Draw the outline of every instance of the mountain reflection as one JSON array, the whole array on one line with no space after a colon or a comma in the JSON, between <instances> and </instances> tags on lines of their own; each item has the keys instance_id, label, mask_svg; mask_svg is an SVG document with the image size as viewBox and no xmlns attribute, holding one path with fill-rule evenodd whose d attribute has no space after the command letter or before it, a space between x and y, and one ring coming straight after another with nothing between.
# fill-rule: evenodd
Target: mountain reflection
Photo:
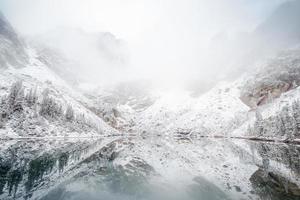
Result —
<instances>
[{"instance_id":1,"label":"mountain reflection","mask_svg":"<svg viewBox=\"0 0 300 200\"><path fill-rule=\"evenodd\" d=\"M75 200L84 199L165 199L217 200L230 199L288 199L300 199L299 175L300 169L300 146L278 143L272 143L238 140L211 139L171 138L104 137L98 138L48 140L2 140L0 146L0 199L11 199Z\"/></svg>"}]
</instances>

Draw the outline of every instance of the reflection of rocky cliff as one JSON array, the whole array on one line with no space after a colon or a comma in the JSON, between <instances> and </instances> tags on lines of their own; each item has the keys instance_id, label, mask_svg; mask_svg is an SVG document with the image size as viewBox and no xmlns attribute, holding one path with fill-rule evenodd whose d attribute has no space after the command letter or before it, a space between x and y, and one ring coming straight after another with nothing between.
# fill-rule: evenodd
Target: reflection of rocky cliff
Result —
<instances>
[{"instance_id":1,"label":"reflection of rocky cliff","mask_svg":"<svg viewBox=\"0 0 300 200\"><path fill-rule=\"evenodd\" d=\"M95 200L101 197L108 199L117 199L125 197L133 197L138 199L143 197L149 195L149 189L148 177L155 174L154 168L142 159L137 157L129 159L127 163L123 165L114 163L123 147L124 148L129 148L134 144L129 141L120 139L121 140L115 140L103 147L71 169L69 173L72 172L72 176L71 176L56 187L47 192L45 196L40 199L45 200L52 200L54 196L57 199L88 199ZM72 187L72 184L76 184L80 185L80 188L73 188L70 192L68 188Z\"/></svg>"},{"instance_id":2,"label":"reflection of rocky cliff","mask_svg":"<svg viewBox=\"0 0 300 200\"><path fill-rule=\"evenodd\" d=\"M249 176L249 181L252 186L252 193L259 196L261 199L274 200L289 200L300 199L300 151L300 146L294 145L290 145L281 143L277 144L272 142L260 142L250 141L252 142L247 142L243 145L237 145L233 142L230 142L226 145L230 145L232 153L237 157L239 157L243 162L258 166L258 168ZM249 149L247 152L246 148L249 144Z\"/></svg>"},{"instance_id":3,"label":"reflection of rocky cliff","mask_svg":"<svg viewBox=\"0 0 300 200\"><path fill-rule=\"evenodd\" d=\"M255 190L261 197L265 199L280 200L284 199L285 200L299 200L300 198L300 187L296 184L290 181L278 174L271 172L264 171L264 170L260 168L251 176L250 180Z\"/></svg>"},{"instance_id":4,"label":"reflection of rocky cliff","mask_svg":"<svg viewBox=\"0 0 300 200\"><path fill-rule=\"evenodd\" d=\"M58 141L54 140L26 141L10 141L5 144L0 145L0 199L10 200L15 199L37 199L50 200L57 199L70 200L85 199L98 200L100 195L106 199L122 200L126 199L169 200L216 200L249 198L264 199L297 199L299 194L300 166L299 147L294 145L287 145L271 143L251 142L236 140L185 140L181 139L173 141L168 137L168 141L174 146L164 146L165 141L154 141L138 138L109 137L96 140L86 140L70 141L64 140Z\"/></svg>"},{"instance_id":5,"label":"reflection of rocky cliff","mask_svg":"<svg viewBox=\"0 0 300 200\"><path fill-rule=\"evenodd\" d=\"M283 144L279 145L274 145L270 143L252 143L252 148L256 150L262 158L262 159L266 159L283 164L286 168L290 169L290 171L299 177L300 177L300 161L299 157L300 153L300 146L292 145L287 145Z\"/></svg>"},{"instance_id":6,"label":"reflection of rocky cliff","mask_svg":"<svg viewBox=\"0 0 300 200\"><path fill-rule=\"evenodd\" d=\"M119 190L119 192L134 192L134 187L145 182L147 176L155 175L154 169L145 161L138 157L131 158L128 162L123 165L113 163L117 156L125 148L130 148L133 144L128 139L106 138L108 139L91 141L87 142L83 141L77 142L73 141L69 142L63 141L26 141L25 143L21 141L13 143L6 149L1 149L0 166L0 199L38 199L47 194L51 188L55 188L56 185L61 182L65 183L85 179L89 179L90 176L98 176L110 189ZM53 192L48 193L50 194L52 200ZM59 190L54 189L54 194Z\"/></svg>"},{"instance_id":7,"label":"reflection of rocky cliff","mask_svg":"<svg viewBox=\"0 0 300 200\"><path fill-rule=\"evenodd\" d=\"M256 193L266 199L279 200L283 199L287 200L291 200L300 199L300 185L299 181L300 175L300 161L299 157L300 153L300 146L289 145L281 144L275 145L271 143L251 143L251 148L253 149L261 156L262 160L259 165L259 169L250 177L250 181Z\"/></svg>"},{"instance_id":8,"label":"reflection of rocky cliff","mask_svg":"<svg viewBox=\"0 0 300 200\"><path fill-rule=\"evenodd\" d=\"M89 144L84 142L78 144L70 143L63 141L44 141L26 141L26 143L19 141L9 145L7 149L1 150L0 165L0 198L10 199L21 198L21 197L30 198L35 192L52 184L55 179L63 174L67 168L69 168L75 165L83 159L99 145L97 141Z\"/></svg>"}]
</instances>

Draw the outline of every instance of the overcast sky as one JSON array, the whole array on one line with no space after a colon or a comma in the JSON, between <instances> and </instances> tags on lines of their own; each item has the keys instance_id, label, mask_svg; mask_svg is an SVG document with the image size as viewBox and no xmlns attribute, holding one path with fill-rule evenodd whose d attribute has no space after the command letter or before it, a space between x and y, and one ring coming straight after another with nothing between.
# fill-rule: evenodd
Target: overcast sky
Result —
<instances>
[{"instance_id":1,"label":"overcast sky","mask_svg":"<svg viewBox=\"0 0 300 200\"><path fill-rule=\"evenodd\" d=\"M132 54L133 62L137 66L144 66L141 71L146 74L162 74L164 78L172 69L172 74L176 80L188 67L201 69L199 57L212 37L221 32L222 33L232 34L240 32L250 32L274 10L278 5L287 0L0 0L0 9L19 32L25 35L32 35L44 33L59 26L78 27L88 31L107 31L112 33L117 37L125 40L128 44Z\"/></svg>"},{"instance_id":2,"label":"overcast sky","mask_svg":"<svg viewBox=\"0 0 300 200\"><path fill-rule=\"evenodd\" d=\"M193 32L205 36L209 36L220 31L246 31L250 30L263 19L280 3L285 0L83 0L0 0L1 3L0 8L18 30L26 34L33 34L43 32L58 26L69 26L80 27L92 31L109 31L122 38L132 40L137 37L141 37L149 32L160 31L160 30L168 32L185 29L189 32Z\"/></svg>"}]
</instances>

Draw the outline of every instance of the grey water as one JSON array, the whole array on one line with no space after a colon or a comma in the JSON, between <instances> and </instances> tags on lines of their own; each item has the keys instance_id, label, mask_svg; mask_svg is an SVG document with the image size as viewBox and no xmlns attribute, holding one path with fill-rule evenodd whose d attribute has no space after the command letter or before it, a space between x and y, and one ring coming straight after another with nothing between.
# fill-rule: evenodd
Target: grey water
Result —
<instances>
[{"instance_id":1,"label":"grey water","mask_svg":"<svg viewBox=\"0 0 300 200\"><path fill-rule=\"evenodd\" d=\"M144 138L136 137L120 137L43 139L0 140L0 200L23 199L54 200L232 200L252 199L263 200L295 200L300 199L300 146L291 144L227 139L202 139L167 137Z\"/></svg>"}]
</instances>

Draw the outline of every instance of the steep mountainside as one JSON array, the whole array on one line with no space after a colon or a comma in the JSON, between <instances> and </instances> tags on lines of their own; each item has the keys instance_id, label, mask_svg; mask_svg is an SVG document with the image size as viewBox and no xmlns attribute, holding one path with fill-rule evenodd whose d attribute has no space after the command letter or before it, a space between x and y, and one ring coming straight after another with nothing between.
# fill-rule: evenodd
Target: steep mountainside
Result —
<instances>
[{"instance_id":1,"label":"steep mountainside","mask_svg":"<svg viewBox=\"0 0 300 200\"><path fill-rule=\"evenodd\" d=\"M5 18L1 15L0 34L1 40L2 59L0 79L1 91L0 95L1 101L0 109L1 113L0 117L1 127L0 132L2 137L19 137L60 136L86 136L118 133L112 128L90 110L86 108L86 105L92 103L79 93L74 90L62 79L51 70L46 64L42 62L36 50L27 45L21 40ZM85 104L80 103L85 101Z\"/></svg>"},{"instance_id":2,"label":"steep mountainside","mask_svg":"<svg viewBox=\"0 0 300 200\"><path fill-rule=\"evenodd\" d=\"M7 68L10 66L15 66L13 67L19 68L27 64L28 60L28 56L26 55L24 43L22 41L16 33L12 27L6 19L2 14L0 11L0 65L0 69Z\"/></svg>"}]
</instances>

